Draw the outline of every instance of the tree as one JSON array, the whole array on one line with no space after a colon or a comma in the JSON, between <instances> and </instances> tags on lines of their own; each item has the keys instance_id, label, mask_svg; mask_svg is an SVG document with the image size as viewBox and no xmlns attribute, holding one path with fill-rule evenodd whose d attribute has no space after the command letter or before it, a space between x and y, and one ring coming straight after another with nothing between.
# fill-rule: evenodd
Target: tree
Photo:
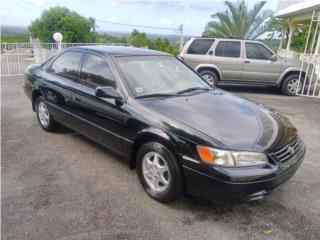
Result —
<instances>
[{"instance_id":1,"label":"tree","mask_svg":"<svg viewBox=\"0 0 320 240\"><path fill-rule=\"evenodd\" d=\"M134 29L128 39L128 42L133 45L131 46L138 47L145 47L149 45L150 44L150 40L147 37L145 33L139 32L138 30Z\"/></svg>"},{"instance_id":2,"label":"tree","mask_svg":"<svg viewBox=\"0 0 320 240\"><path fill-rule=\"evenodd\" d=\"M95 18L91 17L89 17L88 21L89 19L91 29L94 34L96 33L96 29L100 28L98 27L100 26L96 25L96 21Z\"/></svg>"},{"instance_id":3,"label":"tree","mask_svg":"<svg viewBox=\"0 0 320 240\"><path fill-rule=\"evenodd\" d=\"M151 46L148 47L151 49L152 49L169 53L175 56L177 56L179 52L177 48L170 44L169 40L167 39L162 39L158 38L153 42L152 42Z\"/></svg>"},{"instance_id":4,"label":"tree","mask_svg":"<svg viewBox=\"0 0 320 240\"><path fill-rule=\"evenodd\" d=\"M54 7L44 11L41 16L31 23L29 30L33 37L37 37L43 42L54 42L53 37L52 38L54 32L61 32L63 35L63 42L89 42L93 40L93 36L90 30L92 26L92 22L86 18L82 16L75 12L63 7Z\"/></svg>"},{"instance_id":5,"label":"tree","mask_svg":"<svg viewBox=\"0 0 320 240\"><path fill-rule=\"evenodd\" d=\"M221 37L226 38L233 37L245 39L256 39L268 30L268 23L267 19L270 17L272 12L269 10L262 10L263 6L265 5L266 1L261 1L255 4L252 9L248 9L248 8L244 0L234 3L230 1L225 1L225 5L227 6L227 10L223 12L218 13L211 15L212 21L208 22L205 28L203 35L206 37Z\"/></svg>"},{"instance_id":6,"label":"tree","mask_svg":"<svg viewBox=\"0 0 320 240\"><path fill-rule=\"evenodd\" d=\"M128 42L135 47L147 47L150 49L166 52L176 56L179 52L177 48L175 46L171 45L168 39L162 39L158 38L154 41L150 40L146 35L146 33L140 32L138 30L134 29L128 38ZM126 42L126 39L122 39L123 41L121 42Z\"/></svg>"}]
</instances>

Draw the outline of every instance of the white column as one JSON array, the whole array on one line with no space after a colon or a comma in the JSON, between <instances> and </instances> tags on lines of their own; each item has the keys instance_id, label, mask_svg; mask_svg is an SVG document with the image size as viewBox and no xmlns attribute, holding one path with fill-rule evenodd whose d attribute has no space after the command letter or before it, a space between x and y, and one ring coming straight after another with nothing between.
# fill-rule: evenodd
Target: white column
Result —
<instances>
[{"instance_id":1,"label":"white column","mask_svg":"<svg viewBox=\"0 0 320 240\"><path fill-rule=\"evenodd\" d=\"M286 30L282 28L281 35L280 44L279 45L279 49L282 49L283 47L283 43L285 31Z\"/></svg>"},{"instance_id":2,"label":"white column","mask_svg":"<svg viewBox=\"0 0 320 240\"><path fill-rule=\"evenodd\" d=\"M289 30L290 28L289 35L287 45L286 50L290 50L291 41L292 39L293 33L294 27L293 29L290 25L290 27Z\"/></svg>"},{"instance_id":3,"label":"white column","mask_svg":"<svg viewBox=\"0 0 320 240\"><path fill-rule=\"evenodd\" d=\"M320 43L320 34L319 32L318 37L315 50L314 53L316 55L320 54L319 53Z\"/></svg>"}]
</instances>

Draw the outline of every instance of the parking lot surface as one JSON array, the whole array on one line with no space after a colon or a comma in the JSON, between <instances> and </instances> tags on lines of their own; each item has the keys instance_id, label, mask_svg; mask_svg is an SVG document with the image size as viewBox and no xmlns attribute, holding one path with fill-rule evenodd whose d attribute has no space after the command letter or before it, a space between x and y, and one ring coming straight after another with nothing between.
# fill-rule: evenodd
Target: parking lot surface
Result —
<instances>
[{"instance_id":1,"label":"parking lot surface","mask_svg":"<svg viewBox=\"0 0 320 240\"><path fill-rule=\"evenodd\" d=\"M217 204L189 197L170 204L161 204L149 198L140 185L135 170L130 170L124 160L93 142L70 130L62 128L56 133L48 133L40 129L30 103L22 91L23 77L1 79L1 101L2 159L1 163L2 239L58 239L62 240L81 239L203 239L282 239L320 239L320 99L282 96L276 90L268 89L224 88L236 94L276 108L291 118L298 128L301 136L307 146L307 154L304 162L294 177L278 188L267 198L258 202L230 205Z\"/></svg>"}]
</instances>

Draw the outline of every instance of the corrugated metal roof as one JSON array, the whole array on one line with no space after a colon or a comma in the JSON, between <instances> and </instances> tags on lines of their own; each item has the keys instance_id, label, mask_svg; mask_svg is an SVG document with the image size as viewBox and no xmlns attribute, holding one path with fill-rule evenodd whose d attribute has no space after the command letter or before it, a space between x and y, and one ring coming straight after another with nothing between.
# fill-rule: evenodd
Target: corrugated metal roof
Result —
<instances>
[{"instance_id":1,"label":"corrugated metal roof","mask_svg":"<svg viewBox=\"0 0 320 240\"><path fill-rule=\"evenodd\" d=\"M315 9L320 9L320 0L305 0L307 1L300 2L282 9L276 11L273 15L275 17L289 17L298 15L310 12Z\"/></svg>"}]
</instances>

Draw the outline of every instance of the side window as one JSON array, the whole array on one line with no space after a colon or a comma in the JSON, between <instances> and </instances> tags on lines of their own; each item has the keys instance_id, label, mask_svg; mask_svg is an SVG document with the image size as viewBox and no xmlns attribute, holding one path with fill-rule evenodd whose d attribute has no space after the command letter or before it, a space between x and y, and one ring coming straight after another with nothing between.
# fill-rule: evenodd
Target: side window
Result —
<instances>
[{"instance_id":1,"label":"side window","mask_svg":"<svg viewBox=\"0 0 320 240\"><path fill-rule=\"evenodd\" d=\"M271 60L270 59L273 55L273 53L267 49L267 48L260 44L256 43L246 43L246 57L249 59L267 60Z\"/></svg>"},{"instance_id":2,"label":"side window","mask_svg":"<svg viewBox=\"0 0 320 240\"><path fill-rule=\"evenodd\" d=\"M87 54L85 57L80 74L80 78L82 83L87 86L92 88L96 88L98 86L111 86L115 88L116 86L116 81L113 75L109 66L104 58L93 54Z\"/></svg>"},{"instance_id":3,"label":"side window","mask_svg":"<svg viewBox=\"0 0 320 240\"><path fill-rule=\"evenodd\" d=\"M55 60L51 66L52 67L48 70L53 73L73 80L78 78L79 74L78 70L81 59L82 53L80 52L73 51L69 51L64 53Z\"/></svg>"},{"instance_id":4,"label":"side window","mask_svg":"<svg viewBox=\"0 0 320 240\"><path fill-rule=\"evenodd\" d=\"M236 41L220 41L217 45L216 49L215 50L215 56L228 57L235 58L239 58L240 56L241 45L240 42Z\"/></svg>"},{"instance_id":5,"label":"side window","mask_svg":"<svg viewBox=\"0 0 320 240\"><path fill-rule=\"evenodd\" d=\"M188 54L199 54L203 55L207 53L214 42L214 39L195 39L191 44L189 47L189 49L187 51Z\"/></svg>"}]
</instances>

